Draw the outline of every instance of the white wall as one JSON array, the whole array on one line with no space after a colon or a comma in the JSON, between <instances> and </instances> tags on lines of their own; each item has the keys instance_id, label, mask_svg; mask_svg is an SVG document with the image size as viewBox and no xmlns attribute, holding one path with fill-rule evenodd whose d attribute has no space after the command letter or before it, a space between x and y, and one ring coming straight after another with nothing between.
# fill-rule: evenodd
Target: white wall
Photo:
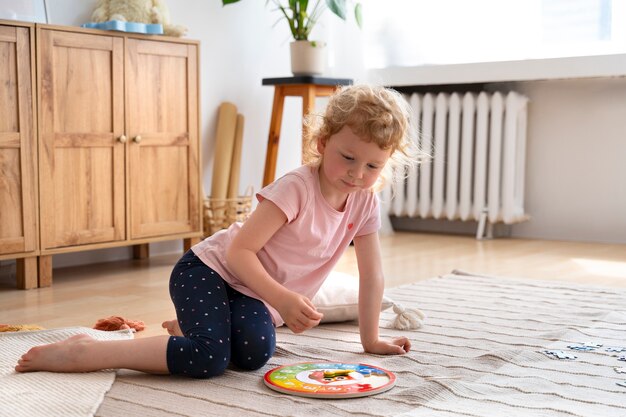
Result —
<instances>
[{"instance_id":1,"label":"white wall","mask_svg":"<svg viewBox=\"0 0 626 417\"><path fill-rule=\"evenodd\" d=\"M513 226L513 236L545 239L616 243L626 243L626 77L568 80L530 81L516 83L515 89L530 97L527 152L526 193L526 208L531 217L530 221Z\"/></svg>"}]
</instances>

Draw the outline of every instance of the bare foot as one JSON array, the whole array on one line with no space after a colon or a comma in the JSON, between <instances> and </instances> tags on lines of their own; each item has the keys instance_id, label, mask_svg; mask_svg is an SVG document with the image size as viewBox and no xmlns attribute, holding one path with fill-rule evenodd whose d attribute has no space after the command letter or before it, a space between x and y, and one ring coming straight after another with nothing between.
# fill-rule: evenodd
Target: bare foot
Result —
<instances>
[{"instance_id":1,"label":"bare foot","mask_svg":"<svg viewBox=\"0 0 626 417\"><path fill-rule=\"evenodd\" d=\"M162 327L166 329L171 336L183 336L183 334L176 319L172 319L174 320L165 321L162 323Z\"/></svg>"},{"instance_id":2,"label":"bare foot","mask_svg":"<svg viewBox=\"0 0 626 417\"><path fill-rule=\"evenodd\" d=\"M94 343L98 343L96 340L85 334L79 334L71 337L63 341L35 347L32 348L19 359L15 369L18 372L47 371L58 372L86 372L100 369L96 364L92 363L92 359L87 351L87 347Z\"/></svg>"}]
</instances>

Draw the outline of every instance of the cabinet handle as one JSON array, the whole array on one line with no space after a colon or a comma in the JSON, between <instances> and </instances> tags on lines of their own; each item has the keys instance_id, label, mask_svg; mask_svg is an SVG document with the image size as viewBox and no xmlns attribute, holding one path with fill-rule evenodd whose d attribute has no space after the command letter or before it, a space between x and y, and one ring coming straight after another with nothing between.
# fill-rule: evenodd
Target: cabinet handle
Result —
<instances>
[{"instance_id":1,"label":"cabinet handle","mask_svg":"<svg viewBox=\"0 0 626 417\"><path fill-rule=\"evenodd\" d=\"M140 143L142 139L143 138L139 135L138 135L133 138L135 139L133 139L135 143Z\"/></svg>"},{"instance_id":2,"label":"cabinet handle","mask_svg":"<svg viewBox=\"0 0 626 417\"><path fill-rule=\"evenodd\" d=\"M127 141L127 137L125 135L121 135L118 139L119 142L124 143Z\"/></svg>"}]
</instances>

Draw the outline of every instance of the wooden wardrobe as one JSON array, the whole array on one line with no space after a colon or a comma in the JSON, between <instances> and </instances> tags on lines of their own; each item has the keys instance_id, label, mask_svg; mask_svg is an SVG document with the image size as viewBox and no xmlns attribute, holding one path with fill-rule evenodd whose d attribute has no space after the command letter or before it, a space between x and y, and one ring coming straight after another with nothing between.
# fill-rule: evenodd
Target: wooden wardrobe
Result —
<instances>
[{"instance_id":1,"label":"wooden wardrobe","mask_svg":"<svg viewBox=\"0 0 626 417\"><path fill-rule=\"evenodd\" d=\"M0 51L16 61L14 73L0 69L0 81L18 79L11 91L0 91L0 102L31 104L30 111L23 111L24 106L0 105L0 169L10 171L10 190L0 185L0 258L18 258L18 287L25 288L50 285L52 281L52 254L133 245L135 257L147 257L149 242L183 238L186 249L202 237L201 208L199 121L199 42L190 40L48 25L23 25L2 21L0 25L0 41L5 42L4 32L15 33L13 47L0 43ZM16 195L23 196L18 205Z\"/></svg>"}]
</instances>

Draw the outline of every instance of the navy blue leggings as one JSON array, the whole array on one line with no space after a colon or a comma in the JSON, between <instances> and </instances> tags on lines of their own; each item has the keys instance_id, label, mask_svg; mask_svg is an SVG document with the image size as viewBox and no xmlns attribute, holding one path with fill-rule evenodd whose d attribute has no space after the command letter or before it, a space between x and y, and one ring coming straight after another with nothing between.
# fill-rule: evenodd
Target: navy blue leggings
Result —
<instances>
[{"instance_id":1,"label":"navy blue leggings","mask_svg":"<svg viewBox=\"0 0 626 417\"><path fill-rule=\"evenodd\" d=\"M170 336L167 348L167 366L171 374L179 374L196 378L206 378L222 374L230 362L239 368L246 370L253 370L262 367L275 352L275 331L269 311L262 301L244 295L233 289L214 271L206 265L190 250L179 261L174 267L170 280L170 295L176 310L177 320L184 337Z\"/></svg>"}]
</instances>

